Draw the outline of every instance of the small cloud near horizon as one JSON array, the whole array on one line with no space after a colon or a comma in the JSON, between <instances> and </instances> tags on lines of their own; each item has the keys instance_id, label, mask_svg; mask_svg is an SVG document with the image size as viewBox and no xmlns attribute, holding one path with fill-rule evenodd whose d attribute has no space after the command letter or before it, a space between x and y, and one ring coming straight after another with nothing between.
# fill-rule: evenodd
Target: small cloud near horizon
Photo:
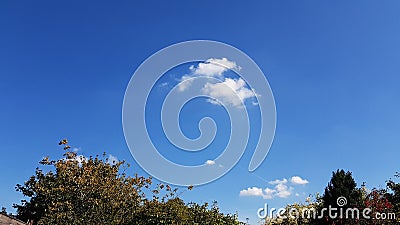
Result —
<instances>
[{"instance_id":1,"label":"small cloud near horizon","mask_svg":"<svg viewBox=\"0 0 400 225\"><path fill-rule=\"evenodd\" d=\"M281 179L277 179L272 181L270 181L267 183L275 186L273 188L267 187L263 189L259 187L250 187L246 189L240 191L239 196L252 196L261 197L264 199L271 199L275 197L282 198L286 198L292 195L294 190L294 188L290 186L288 186L289 180L285 178ZM310 183L305 179L304 179L299 176L294 176L290 178L290 183L294 185L304 185ZM294 196L299 196L299 194L295 192Z\"/></svg>"}]
</instances>

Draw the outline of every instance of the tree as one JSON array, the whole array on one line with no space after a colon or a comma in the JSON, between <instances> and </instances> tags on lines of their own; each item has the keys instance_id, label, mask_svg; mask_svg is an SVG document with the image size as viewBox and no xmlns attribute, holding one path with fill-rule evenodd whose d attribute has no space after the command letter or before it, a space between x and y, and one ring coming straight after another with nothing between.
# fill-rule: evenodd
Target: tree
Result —
<instances>
[{"instance_id":1,"label":"tree","mask_svg":"<svg viewBox=\"0 0 400 225\"><path fill-rule=\"evenodd\" d=\"M393 207L393 213L394 211L397 215L398 221L400 220L400 183L395 183L394 181L390 180L388 181L387 182L387 187L390 191L388 194L387 192L385 196L392 205ZM400 173L396 173L395 177L396 176L398 178L400 177Z\"/></svg>"},{"instance_id":2,"label":"tree","mask_svg":"<svg viewBox=\"0 0 400 225\"><path fill-rule=\"evenodd\" d=\"M391 180L387 182L387 189L373 189L369 191L365 188L365 183L362 184L361 188L357 188L357 185L353 178L351 173L343 170L338 170L332 173L332 177L326 188L323 196L321 197L317 194L314 201L307 199L306 204L298 203L290 204L285 207L283 218L276 216L272 218L267 218L264 224L269 225L275 224L278 225L292 225L321 224L325 225L329 224L371 225L385 224L386 225L399 224L400 220L400 184ZM326 211L323 213L324 217L320 218L322 211L331 208L336 208L332 214L336 214L337 218L331 218ZM315 216L308 216L312 209L316 209L316 214L317 219L313 219ZM359 210L358 218L352 218L352 212ZM369 210L368 217L364 217L363 212L364 208ZM338 205L338 198L345 197L347 202L339 201L340 205ZM298 213L296 217L291 217L290 210L294 210L295 215ZM341 209L343 210L342 218L339 217ZM345 210L351 209L348 214ZM396 177L400 176L397 172ZM392 213L396 213L395 217Z\"/></svg>"},{"instance_id":3,"label":"tree","mask_svg":"<svg viewBox=\"0 0 400 225\"><path fill-rule=\"evenodd\" d=\"M388 200L387 195L387 190L383 189L373 189L367 196L364 202L366 207L372 210L370 214L371 218L375 218L378 213L381 215L384 213L389 216L389 214L393 208L393 207L392 203ZM395 222L390 219L374 221L374 219L364 219L366 225L367 224L393 224L390 222Z\"/></svg>"},{"instance_id":4,"label":"tree","mask_svg":"<svg viewBox=\"0 0 400 225\"><path fill-rule=\"evenodd\" d=\"M321 206L326 209L331 208L336 208L338 209L337 213L341 208L345 212L349 208L363 208L362 189L358 188L356 183L352 176L352 173L348 171L346 172L342 169L332 173L331 179L327 186L321 199L322 201ZM357 220L352 218L348 219L337 216L337 218L332 218L325 212L323 218L316 221L317 224L358 224Z\"/></svg>"},{"instance_id":5,"label":"tree","mask_svg":"<svg viewBox=\"0 0 400 225\"><path fill-rule=\"evenodd\" d=\"M74 152L66 152L63 159L51 162L47 156L39 164L54 166L55 170L45 173L37 167L35 175L22 185L17 185L16 189L21 192L26 196L30 198L30 202L23 200L21 205L15 205L18 217L23 220L32 220L40 224L94 224L98 222L105 224L125 224L132 220L132 215L136 213L144 197L143 187L148 187L152 182L151 178L140 177L136 175L132 178L123 173L119 173L120 167L125 165L124 161L113 164L107 163L107 158L93 157L86 158L79 156ZM61 144L65 145L64 149L69 149L66 140Z\"/></svg>"},{"instance_id":6,"label":"tree","mask_svg":"<svg viewBox=\"0 0 400 225\"><path fill-rule=\"evenodd\" d=\"M17 217L25 222L29 220L35 224L137 224L194 224L194 220L199 224L239 224L236 216L226 215L219 213L218 209L201 207L196 204L185 204L177 195L178 189L161 183L154 185L151 177L136 176L130 177L124 172L128 165L123 161L110 163L104 152L102 159L100 156L86 158L75 153L67 151L62 159L55 161L46 157L39 163L55 168L45 173L42 169L37 168L35 174L28 179L23 185L18 184L16 189L30 200L22 200L20 205L14 205L17 209ZM195 215L199 215L198 207L204 209L204 216L201 220L193 219ZM66 151L70 148L66 139L60 142ZM221 219L222 222L210 223L204 221ZM145 196L152 195L151 199ZM188 189L193 189L192 185Z\"/></svg>"},{"instance_id":7,"label":"tree","mask_svg":"<svg viewBox=\"0 0 400 225\"><path fill-rule=\"evenodd\" d=\"M362 206L362 197L361 190L357 188L357 184L353 178L351 172L346 172L343 170L338 170L332 173L332 177L328 185L325 189L324 195L322 197L324 207L328 207L329 205L333 207L340 207L337 202L338 197L345 197L347 201L347 206Z\"/></svg>"},{"instance_id":8,"label":"tree","mask_svg":"<svg viewBox=\"0 0 400 225\"><path fill-rule=\"evenodd\" d=\"M264 218L264 225L303 225L314 224L315 219L318 215L318 210L321 205L321 198L317 192L312 200L312 196L306 198L305 203L297 203L289 204L283 209L285 209L283 214L279 216L277 215L270 215L271 217Z\"/></svg>"}]
</instances>

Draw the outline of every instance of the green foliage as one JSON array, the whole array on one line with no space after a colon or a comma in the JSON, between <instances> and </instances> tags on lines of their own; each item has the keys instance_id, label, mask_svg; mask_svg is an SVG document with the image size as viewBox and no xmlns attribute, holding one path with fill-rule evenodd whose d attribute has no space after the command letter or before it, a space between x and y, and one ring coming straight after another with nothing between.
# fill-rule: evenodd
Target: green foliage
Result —
<instances>
[{"instance_id":1,"label":"green foliage","mask_svg":"<svg viewBox=\"0 0 400 225\"><path fill-rule=\"evenodd\" d=\"M354 180L351 173L343 170L338 170L334 172L330 181L325 189L324 195L320 198L318 194L313 202L308 198L305 204L290 204L285 207L286 210L284 216L287 218L270 218L265 221L266 225L270 225L274 224L279 225L292 225L318 224L328 225L334 224L365 225L374 225L383 224L388 225L395 224L399 224L400 220L400 184L391 180L387 182L387 189L373 189L369 192L365 187L364 183L361 188L357 188L356 182ZM332 219L327 216L321 219L312 219L301 216L297 218L290 218L287 212L291 209L295 208L298 212L302 212L305 209L316 208L319 216L322 208L326 209L330 206L334 208L340 208L337 204L337 197L346 197L347 201L347 205L343 206L343 212L345 212L347 208L357 208L361 211L366 208L372 211L369 213L370 219L361 217L358 219L351 219L342 218ZM377 214L382 216L382 213L386 215L396 213L396 219L388 218L383 220L375 219ZM398 172L395 177L399 177Z\"/></svg>"},{"instance_id":2,"label":"green foliage","mask_svg":"<svg viewBox=\"0 0 400 225\"><path fill-rule=\"evenodd\" d=\"M202 206L195 203L185 204L177 195L177 189L173 189L168 185L160 184L154 185L152 179L136 175L132 178L123 172L129 166L123 161L110 164L104 153L102 159L98 156L86 158L80 157L74 152L66 152L63 158L56 161L50 161L48 157L44 158L40 163L55 168L46 173L37 167L35 174L28 179L23 185L17 185L16 189L30 200L22 200L20 205L16 205L18 218L24 221L32 221L37 224L139 224L239 224L236 215L225 215L219 212L218 207L207 208L207 204ZM70 148L64 140L60 142L65 151ZM146 198L150 194L152 198ZM193 185L187 188L192 189Z\"/></svg>"},{"instance_id":3,"label":"green foliage","mask_svg":"<svg viewBox=\"0 0 400 225\"><path fill-rule=\"evenodd\" d=\"M385 195L393 207L393 213L394 211L397 215L397 218L400 219L400 183L395 183L394 181L390 180L387 183L387 188L388 188L390 192ZM398 178L400 177L400 174L398 173L397 172L395 176Z\"/></svg>"},{"instance_id":4,"label":"green foliage","mask_svg":"<svg viewBox=\"0 0 400 225\"><path fill-rule=\"evenodd\" d=\"M348 171L346 172L343 170L338 170L332 173L331 179L326 188L322 197L322 207L326 209L330 207L334 208L343 209L343 213L349 208L360 208L364 206L362 195L363 197L363 193L362 189L358 188L356 183L352 176L352 173ZM316 222L318 224L360 224L353 219L337 218L330 218L327 214L321 219L317 219ZM342 206L338 206L337 200L341 197L345 197L347 201L346 205Z\"/></svg>"},{"instance_id":5,"label":"green foliage","mask_svg":"<svg viewBox=\"0 0 400 225\"><path fill-rule=\"evenodd\" d=\"M311 198L307 198L305 203L298 203L290 204L285 207L285 211L281 217L267 218L265 222L266 225L303 225L314 224L314 212L317 213L316 209L317 210L320 206L322 202L318 201L319 198L318 193L315 201L311 201ZM296 212L299 213L296 217Z\"/></svg>"},{"instance_id":6,"label":"green foliage","mask_svg":"<svg viewBox=\"0 0 400 225\"><path fill-rule=\"evenodd\" d=\"M347 200L347 206L355 207L363 205L362 200L362 194L361 190L357 188L357 184L353 178L351 172L346 172L343 170L338 170L332 173L332 177L325 190L324 194L322 198L324 207L330 206L335 207L339 207L336 200L340 197L345 197Z\"/></svg>"}]
</instances>

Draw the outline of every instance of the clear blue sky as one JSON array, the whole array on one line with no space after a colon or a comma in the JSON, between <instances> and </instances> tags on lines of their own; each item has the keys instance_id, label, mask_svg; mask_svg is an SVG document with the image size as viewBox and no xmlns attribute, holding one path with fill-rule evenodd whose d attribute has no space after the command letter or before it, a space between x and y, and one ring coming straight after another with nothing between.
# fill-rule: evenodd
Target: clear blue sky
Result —
<instances>
[{"instance_id":1,"label":"clear blue sky","mask_svg":"<svg viewBox=\"0 0 400 225\"><path fill-rule=\"evenodd\" d=\"M400 1L357 1L261 1L253 3L226 1L142 1L138 3L131 1L106 2L102 1L56 1L0 1L0 147L1 151L0 204L11 210L12 203L18 203L22 196L14 190L15 185L24 181L31 175L43 156L61 157L62 153L56 143L65 136L83 155L96 155L106 151L119 159L125 159L134 165L132 170L146 175L135 163L125 143L122 127L122 105L125 89L134 71L147 57L166 46L182 41L197 39L208 39L224 42L240 49L250 56L266 74L274 94L277 108L277 129L274 143L264 163L253 174L246 171L252 153L247 151L238 166L220 180L185 193L181 196L186 200L199 202L217 200L225 213L238 211L241 219L249 217L254 225L256 221L256 210L266 203L277 208L289 202L302 201L310 194L321 192L329 180L332 171L341 168L352 171L358 185L365 181L368 187L380 187L399 170L400 122ZM239 192L252 187L275 190L270 199L265 199L261 196L240 196ZM289 180L295 175L307 180L309 184L295 185ZM280 183L288 189L283 194L277 190L277 179L289 181Z\"/></svg>"}]
</instances>

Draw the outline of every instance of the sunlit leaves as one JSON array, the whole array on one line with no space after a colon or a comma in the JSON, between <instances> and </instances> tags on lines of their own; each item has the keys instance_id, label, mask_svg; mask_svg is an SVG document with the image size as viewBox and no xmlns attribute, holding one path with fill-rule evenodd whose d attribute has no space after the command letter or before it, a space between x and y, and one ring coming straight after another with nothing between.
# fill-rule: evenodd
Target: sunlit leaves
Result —
<instances>
[{"instance_id":1,"label":"sunlit leaves","mask_svg":"<svg viewBox=\"0 0 400 225\"><path fill-rule=\"evenodd\" d=\"M47 173L37 167L34 177L33 175L22 185L17 184L16 189L31 200L22 200L20 205L16 205L19 219L26 220L32 220L37 224L238 224L236 215L225 215L219 212L218 206L207 209L207 205L200 206L194 203L187 205L178 197L178 189L162 183L153 184L153 178L140 176L136 174L132 177L128 176L125 172L129 165L122 161L109 163L105 153L100 157L88 157L78 156L76 152L66 151L63 159L51 160L47 157L43 158L40 164L52 167ZM68 141L65 139L59 142L65 150L69 150ZM189 186L187 190L191 190L194 186Z\"/></svg>"}]
</instances>

